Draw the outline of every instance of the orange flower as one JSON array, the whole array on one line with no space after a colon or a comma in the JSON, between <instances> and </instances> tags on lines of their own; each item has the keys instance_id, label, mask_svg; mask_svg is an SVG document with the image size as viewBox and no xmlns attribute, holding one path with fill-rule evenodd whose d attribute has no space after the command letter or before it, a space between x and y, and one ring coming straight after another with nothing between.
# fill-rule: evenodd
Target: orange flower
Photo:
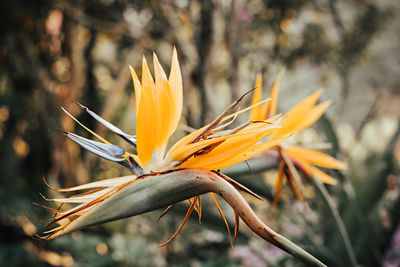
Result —
<instances>
[{"instance_id":1,"label":"orange flower","mask_svg":"<svg viewBox=\"0 0 400 267\"><path fill-rule=\"evenodd\" d=\"M91 152L108 160L114 161L130 169L134 175L105 180L74 187L54 190L61 192L84 190L91 190L68 198L48 199L62 204L77 203L75 207L65 211L48 208L56 213L48 219L52 221L49 226L58 223L62 225L47 232L46 238L51 239L69 232L63 230L78 217L89 213L98 205L112 196L116 197L122 190L138 180L184 169L197 169L211 171L235 187L256 196L255 194L228 177L219 172L219 170L248 159L278 144L289 136L285 133L276 133L280 126L278 117L246 123L233 129L226 129L239 113L258 108L265 101L261 101L248 108L232 113L232 111L243 97L236 101L223 113L211 123L185 136L177 142L167 151L168 140L175 131L179 123L182 110L182 79L176 50L174 49L172 57L171 70L168 79L155 54L153 56L155 80L154 81L144 57L142 65L142 74L141 82L131 66L130 69L136 94L136 136L127 134L115 126L103 119L83 105L78 104L95 119L120 136L137 150L137 154L126 151L122 148L112 144L83 125L67 112L70 116L91 133L97 137L101 142L93 141L71 133L64 132L69 138ZM200 196L196 196L189 199L190 205L188 212L181 226L176 233L164 245L171 241L181 229L193 210L197 212L201 219L201 209ZM210 193L213 200L226 224L225 218L214 196ZM171 209L171 204L161 216ZM100 218L96 222L103 222Z\"/></svg>"},{"instance_id":2,"label":"orange flower","mask_svg":"<svg viewBox=\"0 0 400 267\"><path fill-rule=\"evenodd\" d=\"M286 176L292 189L298 198L302 201L302 197L296 185L300 181L296 181L296 169L300 170L308 177L314 176L325 183L332 184L337 184L336 180L315 166L333 169L345 169L345 164L324 153L317 151L300 147L290 147L286 148L282 144L275 147L278 152L279 161L278 170L278 178L276 188L274 203L276 205L279 199L281 187L285 177ZM280 128L275 129L268 137L273 138L290 134L292 135L312 125L319 119L329 106L331 102L324 102L316 104L321 94L321 89L307 97L285 114ZM270 95L271 100L263 105L259 105L252 109L250 116L250 120L255 121L267 120L276 114L277 106L279 85L283 75L284 71L281 71L272 87ZM262 76L259 74L256 79L254 95L252 101L253 104L261 101L262 95Z\"/></svg>"}]
</instances>

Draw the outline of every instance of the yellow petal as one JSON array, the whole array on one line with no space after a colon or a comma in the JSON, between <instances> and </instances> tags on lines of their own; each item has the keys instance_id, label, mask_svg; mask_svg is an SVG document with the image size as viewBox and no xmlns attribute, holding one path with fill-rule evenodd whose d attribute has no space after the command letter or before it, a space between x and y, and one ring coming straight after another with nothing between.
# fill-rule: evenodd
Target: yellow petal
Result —
<instances>
[{"instance_id":1,"label":"yellow petal","mask_svg":"<svg viewBox=\"0 0 400 267\"><path fill-rule=\"evenodd\" d=\"M169 78L169 84L171 88L172 93L174 102L173 103L174 107L174 111L173 118L172 120L170 130L171 128L170 136L175 131L179 123L181 117L183 102L183 94L182 77L177 54L176 48L174 47L172 58L170 75Z\"/></svg>"},{"instance_id":2,"label":"yellow petal","mask_svg":"<svg viewBox=\"0 0 400 267\"><path fill-rule=\"evenodd\" d=\"M171 236L169 240L168 240L162 244L158 245L158 247L162 247L168 244L169 243L179 234L186 222L189 218L195 206L195 203L197 202L192 202L187 212L183 221L175 233Z\"/></svg>"},{"instance_id":3,"label":"yellow petal","mask_svg":"<svg viewBox=\"0 0 400 267\"><path fill-rule=\"evenodd\" d=\"M158 135L158 139L156 142L156 148L162 157L170 135L170 131L171 123L173 121L174 109L173 103L174 104L172 92L168 82L165 74L158 60L157 56L153 52L153 57L156 83L155 84L155 93L157 96L160 111L159 118L160 126Z\"/></svg>"},{"instance_id":4,"label":"yellow petal","mask_svg":"<svg viewBox=\"0 0 400 267\"><path fill-rule=\"evenodd\" d=\"M152 156L153 151L155 147L156 137L157 128L155 120L157 120L157 116L155 116L154 107L154 101L151 101L152 95L144 92L149 91L149 89L144 87L143 94L138 104L139 110L136 127L137 145L137 150L139 158L145 168L150 164Z\"/></svg>"},{"instance_id":5,"label":"yellow petal","mask_svg":"<svg viewBox=\"0 0 400 267\"><path fill-rule=\"evenodd\" d=\"M214 203L216 206L226 226L230 240L230 243L232 249L233 247L232 241L229 225L216 199L214 196L214 194L210 192L210 194Z\"/></svg>"},{"instance_id":6,"label":"yellow petal","mask_svg":"<svg viewBox=\"0 0 400 267\"><path fill-rule=\"evenodd\" d=\"M300 147L290 147L292 148L287 148L284 150L288 153L287 154L292 156L299 157L314 165L326 168L339 169L343 169L346 167L344 163L332 157L331 156L321 152Z\"/></svg>"},{"instance_id":7,"label":"yellow petal","mask_svg":"<svg viewBox=\"0 0 400 267\"><path fill-rule=\"evenodd\" d=\"M252 100L251 105L254 105L262 101L262 75L260 74L258 74L256 78L255 87L255 88ZM262 106L258 105L251 110L250 115L250 120L254 121L258 121L266 119L262 117L261 116L261 107Z\"/></svg>"},{"instance_id":8,"label":"yellow petal","mask_svg":"<svg viewBox=\"0 0 400 267\"><path fill-rule=\"evenodd\" d=\"M160 63L159 62L157 55L153 52L153 62L155 74L155 76L156 84L158 80L158 82L163 82L161 81L167 80L166 74L165 73Z\"/></svg>"},{"instance_id":9,"label":"yellow petal","mask_svg":"<svg viewBox=\"0 0 400 267\"><path fill-rule=\"evenodd\" d=\"M272 130L271 128L267 128L262 131L259 130L236 134L231 136L222 143L212 150L211 152L194 157L191 158L182 164L182 168L194 168L210 170L215 169L220 169L214 166L221 166L221 169L232 165L231 159L244 152L250 149L254 145L271 132Z\"/></svg>"},{"instance_id":10,"label":"yellow petal","mask_svg":"<svg viewBox=\"0 0 400 267\"><path fill-rule=\"evenodd\" d=\"M210 152L193 157L184 162L182 165L183 168L194 168L210 170L210 166L220 163L234 156L242 151L247 149L257 141L253 141L261 134L257 133L250 134L252 135L248 135L247 134L248 138L240 136L231 137L225 141L215 148Z\"/></svg>"},{"instance_id":11,"label":"yellow petal","mask_svg":"<svg viewBox=\"0 0 400 267\"><path fill-rule=\"evenodd\" d=\"M209 127L209 124L187 135L174 144L170 149L166 157L167 158L172 159L177 152L176 151L180 149L194 140L201 133L207 128ZM266 99L256 104L242 110L240 110L230 115L229 115L221 120L221 123L226 121L231 118L240 114L248 110L269 100L270 99ZM279 115L275 118L270 119L272 120L268 120L268 122L273 123L278 119ZM263 126L261 127L265 127L265 125L259 124L257 124ZM247 127L253 127L251 125Z\"/></svg>"},{"instance_id":12,"label":"yellow petal","mask_svg":"<svg viewBox=\"0 0 400 267\"><path fill-rule=\"evenodd\" d=\"M273 85L271 91L270 95L271 101L266 104L265 107L262 112L263 112L261 116L265 119L275 115L276 113L277 107L278 95L280 83L285 71L285 69L282 69L279 73L276 80Z\"/></svg>"},{"instance_id":13,"label":"yellow petal","mask_svg":"<svg viewBox=\"0 0 400 267\"><path fill-rule=\"evenodd\" d=\"M332 102L328 101L317 105L311 109L309 113L308 114L304 116L303 120L300 122L295 130L295 132L298 132L314 124L323 114L330 105L330 103Z\"/></svg>"},{"instance_id":14,"label":"yellow petal","mask_svg":"<svg viewBox=\"0 0 400 267\"><path fill-rule=\"evenodd\" d=\"M313 175L324 183L335 185L337 183L336 179L335 179L319 169L311 165L307 160L303 158L301 153L292 153L294 152L287 149L285 149L290 159L297 165L301 166L302 169L308 176Z\"/></svg>"},{"instance_id":15,"label":"yellow petal","mask_svg":"<svg viewBox=\"0 0 400 267\"><path fill-rule=\"evenodd\" d=\"M328 184L335 185L337 184L337 180L335 179L331 176L327 174L319 169L315 167L311 166L311 171L313 175L324 183Z\"/></svg>"},{"instance_id":16,"label":"yellow petal","mask_svg":"<svg viewBox=\"0 0 400 267\"><path fill-rule=\"evenodd\" d=\"M130 64L129 67L133 82L135 92L136 108L136 114L138 114L138 105L140 98L142 89L141 84L138 77L135 72L132 66Z\"/></svg>"},{"instance_id":17,"label":"yellow petal","mask_svg":"<svg viewBox=\"0 0 400 267\"><path fill-rule=\"evenodd\" d=\"M140 161L145 169L149 166L152 158L153 152L159 139L160 127L160 115L159 105L154 83L145 59L143 59L142 70L142 86L137 105L137 120L136 124L137 146L137 150Z\"/></svg>"},{"instance_id":18,"label":"yellow petal","mask_svg":"<svg viewBox=\"0 0 400 267\"><path fill-rule=\"evenodd\" d=\"M178 149L174 151L174 153L169 155L170 157L170 161L181 161L185 159L191 155L215 144L221 143L227 139L227 137L220 137L211 139L205 140L203 140L198 142L192 143L182 146Z\"/></svg>"},{"instance_id":19,"label":"yellow petal","mask_svg":"<svg viewBox=\"0 0 400 267\"><path fill-rule=\"evenodd\" d=\"M215 170L222 169L236 164L242 162L255 156L279 144L286 139L288 138L286 137L282 137L275 139L271 140L258 144L251 146L250 148L239 153L233 157L226 160L222 162L214 164L209 166L210 169Z\"/></svg>"},{"instance_id":20,"label":"yellow petal","mask_svg":"<svg viewBox=\"0 0 400 267\"><path fill-rule=\"evenodd\" d=\"M174 146L168 154L167 159L169 161L181 161L185 159L189 156L203 149L209 148L216 144L218 145L228 139L235 138L246 138L250 133L256 134L261 132L265 130L266 128L265 124L258 124L259 127L255 128L251 125L234 134L219 137L215 137L211 139L201 140L191 144L189 140L186 144L182 144L179 146ZM192 139L191 137L190 140L193 140L194 134ZM276 126L270 126L271 128Z\"/></svg>"},{"instance_id":21,"label":"yellow petal","mask_svg":"<svg viewBox=\"0 0 400 267\"><path fill-rule=\"evenodd\" d=\"M148 88L152 88L150 89L154 90L154 82L146 61L145 57L143 57L142 62L142 86Z\"/></svg>"},{"instance_id":22,"label":"yellow petal","mask_svg":"<svg viewBox=\"0 0 400 267\"><path fill-rule=\"evenodd\" d=\"M214 144L221 143L229 138L248 135L248 132L242 133L242 132L231 135L223 136L210 139L202 140L192 143L191 142L195 137L194 133L200 132L200 129L190 134L191 138L187 138L187 136L182 139L176 144L174 145L173 149L171 148L168 154L168 161L180 161L184 159L190 155L199 151ZM188 139L185 143L181 140ZM182 144L177 145L178 143Z\"/></svg>"},{"instance_id":23,"label":"yellow petal","mask_svg":"<svg viewBox=\"0 0 400 267\"><path fill-rule=\"evenodd\" d=\"M177 153L176 151L180 149L184 146L188 144L193 141L196 137L208 127L208 125L207 125L187 135L182 138L172 146L168 152L166 159L167 158L173 158L176 153Z\"/></svg>"},{"instance_id":24,"label":"yellow petal","mask_svg":"<svg viewBox=\"0 0 400 267\"><path fill-rule=\"evenodd\" d=\"M107 144L112 144L100 136L96 133L92 131L84 125L78 120L73 116L66 110L62 107L60 108L71 118L86 130L92 134L104 143Z\"/></svg>"},{"instance_id":25,"label":"yellow petal","mask_svg":"<svg viewBox=\"0 0 400 267\"><path fill-rule=\"evenodd\" d=\"M283 123L281 128L276 130L271 136L273 137L277 137L292 133L297 129L299 125L304 119L305 114L309 114L309 113L313 106L317 101L322 92L323 91L319 90L314 93L306 98L289 111L285 116Z\"/></svg>"}]
</instances>

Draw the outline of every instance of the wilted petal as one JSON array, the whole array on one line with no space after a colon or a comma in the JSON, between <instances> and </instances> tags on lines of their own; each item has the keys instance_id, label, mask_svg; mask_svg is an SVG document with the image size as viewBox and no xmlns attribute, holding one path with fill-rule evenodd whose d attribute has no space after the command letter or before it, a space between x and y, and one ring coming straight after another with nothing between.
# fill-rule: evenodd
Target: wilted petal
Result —
<instances>
[{"instance_id":1,"label":"wilted petal","mask_svg":"<svg viewBox=\"0 0 400 267\"><path fill-rule=\"evenodd\" d=\"M215 175L207 171L195 170L183 170L162 175L139 178L130 184L92 208L81 216L77 218L50 237L51 239L88 226L99 224L124 218L136 215L161 208L195 196L200 195L209 191L208 183L212 181L207 180L210 175L214 177Z\"/></svg>"},{"instance_id":2,"label":"wilted petal","mask_svg":"<svg viewBox=\"0 0 400 267\"><path fill-rule=\"evenodd\" d=\"M89 189L107 187L115 187L123 184L136 178L136 176L128 175L130 176L125 176L114 178L107 179L93 182L82 185L72 187L64 188L55 188L49 185L43 177L43 179L46 185L50 188L55 191L66 192L76 191Z\"/></svg>"}]
</instances>

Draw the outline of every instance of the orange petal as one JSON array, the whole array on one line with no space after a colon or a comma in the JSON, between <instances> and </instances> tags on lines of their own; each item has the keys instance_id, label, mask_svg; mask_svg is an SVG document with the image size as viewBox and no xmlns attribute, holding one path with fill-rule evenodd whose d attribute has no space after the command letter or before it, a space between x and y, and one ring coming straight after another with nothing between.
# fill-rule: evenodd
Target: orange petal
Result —
<instances>
[{"instance_id":1,"label":"orange petal","mask_svg":"<svg viewBox=\"0 0 400 267\"><path fill-rule=\"evenodd\" d=\"M314 93L306 98L289 111L285 116L283 123L281 128L276 130L271 136L276 137L282 136L290 133L294 133L298 127L300 123L304 120L305 114L309 114L309 113L313 106L317 101L322 91L320 90Z\"/></svg>"},{"instance_id":2,"label":"orange petal","mask_svg":"<svg viewBox=\"0 0 400 267\"><path fill-rule=\"evenodd\" d=\"M157 221L161 221L159 220L168 212L173 208L174 204L170 205L169 205L163 212L159 217L157 220Z\"/></svg>"},{"instance_id":3,"label":"orange petal","mask_svg":"<svg viewBox=\"0 0 400 267\"><path fill-rule=\"evenodd\" d=\"M210 152L209 153L200 155L196 157L192 157L182 164L182 168L197 168L201 169L214 170L216 165L220 166L223 168L227 167L231 165L230 159L235 157L239 154L245 152L267 135L273 129L265 127L267 128L264 130L256 130L248 132L242 132L232 135Z\"/></svg>"},{"instance_id":4,"label":"orange petal","mask_svg":"<svg viewBox=\"0 0 400 267\"><path fill-rule=\"evenodd\" d=\"M174 113L170 129L171 129L170 136L175 131L179 123L181 117L183 102L183 90L181 70L180 70L178 58L176 49L174 46L172 58L171 67L169 78L169 85L170 85L173 96Z\"/></svg>"},{"instance_id":5,"label":"orange petal","mask_svg":"<svg viewBox=\"0 0 400 267\"><path fill-rule=\"evenodd\" d=\"M201 205L201 201L200 196L195 197L197 198L198 212L198 217L200 225L201 223L201 219L202 215L201 211L202 213Z\"/></svg>"},{"instance_id":6,"label":"orange petal","mask_svg":"<svg viewBox=\"0 0 400 267\"><path fill-rule=\"evenodd\" d=\"M148 168L152 158L154 150L159 139L160 133L160 113L158 99L157 95L155 91L155 86L149 70L145 59L143 57L142 70L142 86L138 104L137 105L137 120L136 125L137 147L138 156L142 164L144 169Z\"/></svg>"},{"instance_id":7,"label":"orange petal","mask_svg":"<svg viewBox=\"0 0 400 267\"><path fill-rule=\"evenodd\" d=\"M179 149L175 150L173 154L170 154L170 161L181 161L194 154L202 150L203 149L208 148L214 144L218 144L224 141L229 137L225 136L223 137L214 138L212 139L202 140L198 142L185 145L186 146L181 146Z\"/></svg>"},{"instance_id":8,"label":"orange petal","mask_svg":"<svg viewBox=\"0 0 400 267\"><path fill-rule=\"evenodd\" d=\"M266 119L276 114L277 107L278 95L280 83L285 71L285 69L282 69L279 73L272 87L270 95L271 101L266 104L262 114L261 116L265 119Z\"/></svg>"},{"instance_id":9,"label":"orange petal","mask_svg":"<svg viewBox=\"0 0 400 267\"><path fill-rule=\"evenodd\" d=\"M132 66L129 65L129 69L132 77L135 93L136 105L136 114L140 113L139 112L138 110L139 106L138 104L140 99L142 88L141 84L137 75Z\"/></svg>"},{"instance_id":10,"label":"orange petal","mask_svg":"<svg viewBox=\"0 0 400 267\"><path fill-rule=\"evenodd\" d=\"M334 185L338 183L337 182L336 179L335 179L324 172L313 166L307 161L300 156L297 156L300 154L290 154L288 153L288 155L292 161L296 164L300 165L302 169L305 173L307 176L313 175L320 180L325 183ZM288 152L286 148L286 150L284 151Z\"/></svg>"},{"instance_id":11,"label":"orange petal","mask_svg":"<svg viewBox=\"0 0 400 267\"><path fill-rule=\"evenodd\" d=\"M339 169L343 169L346 167L344 163L334 158L327 154L314 150L304 148L300 147L291 147L285 149L288 154L294 156L299 157L314 165L315 165L326 168Z\"/></svg>"},{"instance_id":12,"label":"orange petal","mask_svg":"<svg viewBox=\"0 0 400 267\"><path fill-rule=\"evenodd\" d=\"M171 159L176 152L176 151L180 149L184 146L188 144L209 126L207 125L201 128L194 131L187 135L182 138L171 147L169 151L167 157Z\"/></svg>"},{"instance_id":13,"label":"orange petal","mask_svg":"<svg viewBox=\"0 0 400 267\"><path fill-rule=\"evenodd\" d=\"M255 88L252 100L251 105L254 105L262 101L262 75L260 74L258 74L256 78L255 87ZM258 105L251 110L250 115L250 120L255 121L263 120L266 118L261 117L261 107L262 106Z\"/></svg>"},{"instance_id":14,"label":"orange petal","mask_svg":"<svg viewBox=\"0 0 400 267\"><path fill-rule=\"evenodd\" d=\"M232 238L231 235L229 226L221 209L215 197L214 198L214 194L210 192L210 194L223 220L226 226L230 240L231 249L232 248L233 248Z\"/></svg>"},{"instance_id":15,"label":"orange petal","mask_svg":"<svg viewBox=\"0 0 400 267\"><path fill-rule=\"evenodd\" d=\"M234 237L234 241L238 240L237 239L239 228L239 216L237 212L235 211L234 210L235 220L235 226Z\"/></svg>"},{"instance_id":16,"label":"orange petal","mask_svg":"<svg viewBox=\"0 0 400 267\"><path fill-rule=\"evenodd\" d=\"M170 136L171 130L171 124L174 118L173 117L175 111L173 95L165 74L158 60L157 56L153 52L153 57L155 73L155 81L156 79L155 88L155 93L157 96L160 111L159 118L160 126L158 135L158 139L156 142L156 147L159 153L163 156L166 145Z\"/></svg>"},{"instance_id":17,"label":"orange petal","mask_svg":"<svg viewBox=\"0 0 400 267\"><path fill-rule=\"evenodd\" d=\"M158 113L156 109L153 96L150 88L143 88L142 96L139 101L138 106L139 111L137 115L136 129L137 143L137 150L140 161L143 165L144 169L150 164L157 138L158 122Z\"/></svg>"},{"instance_id":18,"label":"orange petal","mask_svg":"<svg viewBox=\"0 0 400 267\"><path fill-rule=\"evenodd\" d=\"M179 234L186 222L189 218L194 208L196 201L192 202L187 212L183 221L177 230L171 237L171 238L164 243L160 245L158 245L158 247L162 247L168 244L169 243Z\"/></svg>"},{"instance_id":19,"label":"orange petal","mask_svg":"<svg viewBox=\"0 0 400 267\"><path fill-rule=\"evenodd\" d=\"M327 174L319 169L315 167L311 166L311 171L313 175L324 183L328 184L335 185L337 184L337 180L331 176Z\"/></svg>"},{"instance_id":20,"label":"orange petal","mask_svg":"<svg viewBox=\"0 0 400 267\"><path fill-rule=\"evenodd\" d=\"M275 146L288 138L286 137L283 137L271 140L258 144L252 146L248 149L236 154L236 155L222 162L217 162L214 164L208 166L209 169L216 170L225 168L236 164L246 160L253 157L266 150L270 148Z\"/></svg>"},{"instance_id":21,"label":"orange petal","mask_svg":"<svg viewBox=\"0 0 400 267\"><path fill-rule=\"evenodd\" d=\"M295 130L295 132L298 132L310 126L316 122L323 114L330 105L330 103L332 102L328 101L317 105L311 109L307 115L305 113L304 115L304 119L300 122Z\"/></svg>"},{"instance_id":22,"label":"orange petal","mask_svg":"<svg viewBox=\"0 0 400 267\"><path fill-rule=\"evenodd\" d=\"M142 62L142 86L144 87L151 88L153 91L154 89L154 82L152 76L148 67L147 61L146 61L145 57L143 57Z\"/></svg>"}]
</instances>

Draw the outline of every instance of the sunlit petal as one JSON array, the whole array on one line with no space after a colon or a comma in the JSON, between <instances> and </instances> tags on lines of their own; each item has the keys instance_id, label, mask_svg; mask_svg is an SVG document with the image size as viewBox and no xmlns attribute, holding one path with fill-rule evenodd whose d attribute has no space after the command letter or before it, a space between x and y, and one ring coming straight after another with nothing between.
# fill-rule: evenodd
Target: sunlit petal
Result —
<instances>
[{"instance_id":1,"label":"sunlit petal","mask_svg":"<svg viewBox=\"0 0 400 267\"><path fill-rule=\"evenodd\" d=\"M182 77L178 59L176 48L174 46L171 65L171 69L169 78L169 82L173 96L173 100L174 110L173 119L171 123L170 132L171 130L170 135L175 131L179 123L181 116L183 104L183 92Z\"/></svg>"},{"instance_id":2,"label":"sunlit petal","mask_svg":"<svg viewBox=\"0 0 400 267\"><path fill-rule=\"evenodd\" d=\"M254 105L262 101L262 75L260 74L258 74L256 78L255 87L252 100L251 105ZM253 108L250 113L250 120L256 121L258 120L262 120L266 119L262 117L261 114L261 106L257 106Z\"/></svg>"},{"instance_id":3,"label":"sunlit petal","mask_svg":"<svg viewBox=\"0 0 400 267\"><path fill-rule=\"evenodd\" d=\"M346 165L342 162L324 153L314 150L308 149L301 147L291 147L285 149L288 155L302 158L308 162L314 165L326 168L340 169L344 169Z\"/></svg>"},{"instance_id":4,"label":"sunlit petal","mask_svg":"<svg viewBox=\"0 0 400 267\"><path fill-rule=\"evenodd\" d=\"M315 167L311 166L311 171L313 175L324 183L328 184L335 185L337 184L337 180L335 179L331 176L327 174L319 169Z\"/></svg>"},{"instance_id":5,"label":"sunlit petal","mask_svg":"<svg viewBox=\"0 0 400 267\"><path fill-rule=\"evenodd\" d=\"M269 128L265 127L264 131L252 131L243 133L239 133L231 136L226 140L210 152L205 154L200 155L189 159L184 163L183 162L182 167L190 168L209 169L218 169L213 166L219 165L222 169L231 165L230 159L235 158L237 155L245 152L267 135L273 130L273 127Z\"/></svg>"},{"instance_id":6,"label":"sunlit petal","mask_svg":"<svg viewBox=\"0 0 400 267\"><path fill-rule=\"evenodd\" d=\"M279 73L272 87L271 92L269 98L271 98L271 101L267 103L266 104L262 111L261 116L265 119L275 115L277 110L277 107L278 95L280 83L285 71L285 69L282 69Z\"/></svg>"},{"instance_id":7,"label":"sunlit petal","mask_svg":"<svg viewBox=\"0 0 400 267\"><path fill-rule=\"evenodd\" d=\"M153 53L153 61L155 73L155 81L156 79L155 88L155 93L157 96L159 107L160 112L159 117L160 126L158 135L158 139L156 143L156 148L162 157L171 132L171 128L174 118L173 116L175 111L174 102L174 96L171 88L164 72L158 60L157 56Z\"/></svg>"},{"instance_id":8,"label":"sunlit petal","mask_svg":"<svg viewBox=\"0 0 400 267\"><path fill-rule=\"evenodd\" d=\"M281 129L278 129L270 136L277 137L288 134L288 133L292 133L298 129L299 122L303 121L306 117L305 113L306 114L310 114L309 113L320 96L322 92L320 89L302 101L289 111L285 116Z\"/></svg>"}]
</instances>

